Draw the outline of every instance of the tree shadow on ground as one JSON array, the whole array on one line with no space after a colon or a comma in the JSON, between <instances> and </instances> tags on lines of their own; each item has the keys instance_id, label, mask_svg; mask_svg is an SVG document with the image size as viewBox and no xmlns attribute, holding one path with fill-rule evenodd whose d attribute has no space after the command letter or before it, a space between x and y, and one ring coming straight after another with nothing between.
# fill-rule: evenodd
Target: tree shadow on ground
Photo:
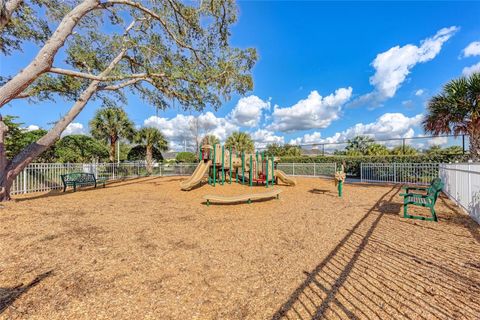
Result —
<instances>
[{"instance_id":1,"label":"tree shadow on ground","mask_svg":"<svg viewBox=\"0 0 480 320\"><path fill-rule=\"evenodd\" d=\"M1 314L20 297L24 294L28 292L29 290L37 285L43 280L53 274L53 270L49 271L39 275L29 283L25 285L21 284L14 287L6 288L0 288L0 314Z\"/></svg>"},{"instance_id":2,"label":"tree shadow on ground","mask_svg":"<svg viewBox=\"0 0 480 320\"><path fill-rule=\"evenodd\" d=\"M306 278L292 293L273 315L271 319L384 319L388 319L475 318L480 314L480 300L473 297L480 297L480 270L475 262L479 251L468 242L454 241L453 236L449 237L452 243L448 243L446 235L435 230L416 229L414 223L397 223L403 220L398 216L402 205L393 200L398 196L399 188L393 187L383 195L348 232L333 250L310 272L304 271ZM438 242L442 243L440 250L433 250Z\"/></svg>"}]
</instances>

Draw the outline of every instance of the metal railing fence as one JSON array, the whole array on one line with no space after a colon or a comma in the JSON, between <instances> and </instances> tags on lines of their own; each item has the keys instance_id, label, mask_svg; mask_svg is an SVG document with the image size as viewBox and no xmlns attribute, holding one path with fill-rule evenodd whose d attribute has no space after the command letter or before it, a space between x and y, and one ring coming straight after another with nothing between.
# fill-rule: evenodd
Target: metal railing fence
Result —
<instances>
[{"instance_id":1,"label":"metal railing fence","mask_svg":"<svg viewBox=\"0 0 480 320\"><path fill-rule=\"evenodd\" d=\"M433 178L439 177L439 163L361 163L360 168L360 178L362 182L389 183L414 184L429 184Z\"/></svg>"},{"instance_id":2,"label":"metal railing fence","mask_svg":"<svg viewBox=\"0 0 480 320\"><path fill-rule=\"evenodd\" d=\"M16 177L11 190L11 195L35 192L43 192L55 189L61 189L63 186L60 175L75 172L83 172L92 173L98 178L105 179L109 181L148 176L146 165L143 163L87 163L83 164L57 163L31 163ZM276 169L283 170L287 175L300 176L333 176L336 169L335 163L279 163ZM198 164L192 163L184 164L158 164L154 166L151 176L184 176L191 175Z\"/></svg>"}]
</instances>

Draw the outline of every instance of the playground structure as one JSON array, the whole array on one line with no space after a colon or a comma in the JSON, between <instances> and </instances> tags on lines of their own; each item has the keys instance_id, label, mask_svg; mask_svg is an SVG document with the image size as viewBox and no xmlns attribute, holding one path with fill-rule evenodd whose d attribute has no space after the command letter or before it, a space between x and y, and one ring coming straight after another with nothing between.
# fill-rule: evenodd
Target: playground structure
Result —
<instances>
[{"instance_id":1,"label":"playground structure","mask_svg":"<svg viewBox=\"0 0 480 320\"><path fill-rule=\"evenodd\" d=\"M296 181L280 170L275 169L278 158L261 153L238 153L226 148L219 144L212 145L204 145L199 148L199 156L200 162L192 175L185 181L181 182L181 189L185 191L190 190L201 183L206 175L208 175L208 183L212 185L230 183L235 182L252 186L261 184L265 184L266 187L272 186L280 180L287 185L295 185Z\"/></svg>"}]
</instances>

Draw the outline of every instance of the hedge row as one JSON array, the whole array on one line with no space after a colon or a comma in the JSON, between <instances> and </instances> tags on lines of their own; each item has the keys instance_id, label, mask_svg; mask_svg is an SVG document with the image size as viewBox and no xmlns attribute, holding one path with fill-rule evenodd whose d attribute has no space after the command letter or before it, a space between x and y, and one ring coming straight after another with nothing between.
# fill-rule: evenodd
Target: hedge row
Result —
<instances>
[{"instance_id":1,"label":"hedge row","mask_svg":"<svg viewBox=\"0 0 480 320\"><path fill-rule=\"evenodd\" d=\"M281 157L279 163L336 163L338 167L345 161L346 171L348 175L359 177L360 175L360 164L363 163L447 163L457 161L461 162L468 160L468 155L436 154L431 155L397 155L375 156L308 156L286 157Z\"/></svg>"}]
</instances>

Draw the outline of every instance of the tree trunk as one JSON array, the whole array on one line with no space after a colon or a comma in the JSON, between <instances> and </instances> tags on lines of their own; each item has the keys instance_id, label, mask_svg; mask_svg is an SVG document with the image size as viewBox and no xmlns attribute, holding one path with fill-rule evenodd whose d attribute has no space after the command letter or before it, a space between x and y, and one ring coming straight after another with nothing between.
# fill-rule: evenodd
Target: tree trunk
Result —
<instances>
[{"instance_id":1,"label":"tree trunk","mask_svg":"<svg viewBox=\"0 0 480 320\"><path fill-rule=\"evenodd\" d=\"M111 163L113 163L115 162L116 150L116 145L118 138L117 136L111 136L110 139L110 140L109 159Z\"/></svg>"},{"instance_id":2,"label":"tree trunk","mask_svg":"<svg viewBox=\"0 0 480 320\"><path fill-rule=\"evenodd\" d=\"M152 169L153 157L153 153L152 146L148 145L146 145L146 167L148 175L151 175L153 171Z\"/></svg>"},{"instance_id":3,"label":"tree trunk","mask_svg":"<svg viewBox=\"0 0 480 320\"><path fill-rule=\"evenodd\" d=\"M480 133L476 134L472 134L469 136L470 146L470 159L476 162L480 161Z\"/></svg>"},{"instance_id":4,"label":"tree trunk","mask_svg":"<svg viewBox=\"0 0 480 320\"><path fill-rule=\"evenodd\" d=\"M52 67L53 61L59 49L63 46L66 39L72 32L75 26L78 24L79 20L89 12L99 7L100 0L84 0L64 17L55 31L28 66L23 69L10 80L0 87L0 108L23 92L26 88L42 74L48 71Z\"/></svg>"},{"instance_id":5,"label":"tree trunk","mask_svg":"<svg viewBox=\"0 0 480 320\"><path fill-rule=\"evenodd\" d=\"M89 100L97 90L100 83L99 81L92 81L88 87L83 91L79 98L68 112L62 119L58 121L52 129L36 142L27 146L8 163L6 161L6 155L3 142L3 138L6 132L4 128L6 126L0 119L0 134L1 138L0 143L0 201L5 201L10 199L10 189L16 176L39 155L50 147L56 140L60 138L61 134L65 129L83 109ZM124 48L112 61L108 67L100 74L104 76L108 75L123 57L126 51Z\"/></svg>"}]
</instances>

